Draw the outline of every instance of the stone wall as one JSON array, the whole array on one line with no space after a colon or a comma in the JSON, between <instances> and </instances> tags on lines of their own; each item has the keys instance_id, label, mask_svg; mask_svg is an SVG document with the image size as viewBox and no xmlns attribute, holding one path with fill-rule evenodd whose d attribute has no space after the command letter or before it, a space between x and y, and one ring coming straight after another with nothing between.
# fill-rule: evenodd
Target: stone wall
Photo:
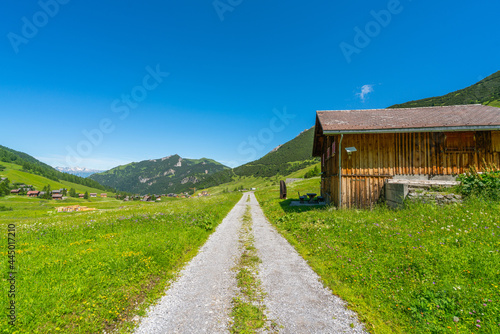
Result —
<instances>
[{"instance_id":1,"label":"stone wall","mask_svg":"<svg viewBox=\"0 0 500 334\"><path fill-rule=\"evenodd\" d=\"M462 196L457 194L440 192L438 191L434 191L422 189L410 188L408 193L407 200L416 201L421 201L425 203L430 203L432 202L441 205L441 204L462 203Z\"/></svg>"}]
</instances>

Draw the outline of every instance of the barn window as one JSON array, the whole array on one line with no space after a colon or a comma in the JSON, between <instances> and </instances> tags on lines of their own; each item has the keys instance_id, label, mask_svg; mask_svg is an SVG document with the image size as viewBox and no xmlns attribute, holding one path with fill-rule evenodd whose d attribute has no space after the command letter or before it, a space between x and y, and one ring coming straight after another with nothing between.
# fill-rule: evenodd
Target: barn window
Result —
<instances>
[{"instance_id":1,"label":"barn window","mask_svg":"<svg viewBox=\"0 0 500 334\"><path fill-rule=\"evenodd\" d=\"M492 152L500 152L500 131L492 131L491 134Z\"/></svg>"},{"instance_id":2,"label":"barn window","mask_svg":"<svg viewBox=\"0 0 500 334\"><path fill-rule=\"evenodd\" d=\"M475 151L476 146L475 143L475 137L474 132L453 132L449 133L445 133L445 150L448 152L464 152Z\"/></svg>"}]
</instances>

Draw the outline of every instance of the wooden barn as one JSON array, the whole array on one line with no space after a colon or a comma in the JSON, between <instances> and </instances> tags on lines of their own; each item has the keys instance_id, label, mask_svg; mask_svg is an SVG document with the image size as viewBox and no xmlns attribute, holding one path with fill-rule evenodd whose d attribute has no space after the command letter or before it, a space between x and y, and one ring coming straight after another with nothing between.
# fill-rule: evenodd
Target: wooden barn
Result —
<instances>
[{"instance_id":1,"label":"wooden barn","mask_svg":"<svg viewBox=\"0 0 500 334\"><path fill-rule=\"evenodd\" d=\"M480 105L461 105L457 106L430 107L398 109L317 111L313 150L313 156L321 157L322 167L321 192L328 202L343 207L370 207L380 198L384 185L388 179L398 178L422 180L445 179L467 171L470 166L474 166L481 170L492 163L500 168L500 108Z\"/></svg>"}]
</instances>

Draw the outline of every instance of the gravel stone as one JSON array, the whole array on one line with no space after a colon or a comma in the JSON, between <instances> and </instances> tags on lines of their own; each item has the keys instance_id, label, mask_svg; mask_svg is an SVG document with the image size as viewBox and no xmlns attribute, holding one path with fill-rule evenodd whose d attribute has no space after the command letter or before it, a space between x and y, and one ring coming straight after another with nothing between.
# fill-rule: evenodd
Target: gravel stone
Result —
<instances>
[{"instance_id":1,"label":"gravel stone","mask_svg":"<svg viewBox=\"0 0 500 334\"><path fill-rule=\"evenodd\" d=\"M262 282L262 287L267 294L264 300L268 313L268 318L275 321L283 327L279 329L279 333L299 333L303 334L312 333L367 333L354 312L346 308L346 303L336 296L320 282L320 278L290 244L275 229L266 219L255 197L252 192L250 204L252 208L253 228L258 255L262 262L259 267L259 277Z\"/></svg>"}]
</instances>

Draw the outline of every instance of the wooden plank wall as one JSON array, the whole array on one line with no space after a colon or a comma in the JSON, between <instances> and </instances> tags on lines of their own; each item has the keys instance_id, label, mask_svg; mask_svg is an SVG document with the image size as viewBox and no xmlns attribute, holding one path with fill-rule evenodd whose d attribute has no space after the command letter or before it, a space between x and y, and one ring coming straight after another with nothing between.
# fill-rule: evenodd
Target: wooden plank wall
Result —
<instances>
[{"instance_id":1,"label":"wooden plank wall","mask_svg":"<svg viewBox=\"0 0 500 334\"><path fill-rule=\"evenodd\" d=\"M470 166L475 166L482 170L487 164L493 164L500 168L500 152L494 152L491 132L475 132L476 150L467 152L453 151L446 150L445 133L417 133L344 135L342 146L342 201L344 207L370 207L379 199L386 179L391 178L395 175L455 175L466 172ZM322 193L333 203L338 204L338 153L325 161L323 170ZM326 156L326 148L331 146L334 141L338 152L338 143L340 136L327 136L322 149ZM358 150L349 156L344 149L352 146Z\"/></svg>"}]
</instances>

